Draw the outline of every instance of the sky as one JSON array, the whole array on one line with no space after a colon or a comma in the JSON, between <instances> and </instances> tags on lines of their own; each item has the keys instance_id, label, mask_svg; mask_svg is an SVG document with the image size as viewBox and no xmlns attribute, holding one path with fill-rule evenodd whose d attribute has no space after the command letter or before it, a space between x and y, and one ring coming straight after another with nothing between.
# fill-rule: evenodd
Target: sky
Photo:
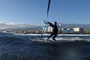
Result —
<instances>
[{"instance_id":1,"label":"sky","mask_svg":"<svg viewBox=\"0 0 90 60\"><path fill-rule=\"evenodd\" d=\"M48 5L48 0L0 0L0 23L16 23L27 24L40 25L43 19L44 20L46 16L47 7ZM68 23L83 24L90 24L90 0L52 0L51 3L49 14L48 19L47 17L47 21L53 22L56 21L59 23L70 24Z\"/></svg>"}]
</instances>

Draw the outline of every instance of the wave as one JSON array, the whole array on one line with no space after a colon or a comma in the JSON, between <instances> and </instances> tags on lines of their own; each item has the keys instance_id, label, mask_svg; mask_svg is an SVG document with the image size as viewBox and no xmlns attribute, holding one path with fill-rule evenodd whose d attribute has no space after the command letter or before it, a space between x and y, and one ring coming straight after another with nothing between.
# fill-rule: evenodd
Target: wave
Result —
<instances>
[{"instance_id":1,"label":"wave","mask_svg":"<svg viewBox=\"0 0 90 60\"><path fill-rule=\"evenodd\" d=\"M36 39L40 39L41 35L42 34L18 34L4 33L0 33L0 42L1 40L8 41L13 41L11 40L16 41L23 41L27 43L29 42L27 41L31 41ZM90 43L90 34L58 34L57 38L56 39L57 41L62 40L66 41L64 40L69 41L76 41L74 40L82 41L80 40L89 41ZM43 39L45 39L45 41L50 34L43 34ZM49 39L52 40L52 38Z\"/></svg>"}]
</instances>

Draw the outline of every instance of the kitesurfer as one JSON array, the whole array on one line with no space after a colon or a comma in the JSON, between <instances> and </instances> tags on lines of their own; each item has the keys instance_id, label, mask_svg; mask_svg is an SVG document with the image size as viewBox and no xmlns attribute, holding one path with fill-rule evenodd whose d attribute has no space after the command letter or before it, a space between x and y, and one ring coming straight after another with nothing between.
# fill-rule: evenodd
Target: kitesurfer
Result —
<instances>
[{"instance_id":1,"label":"kitesurfer","mask_svg":"<svg viewBox=\"0 0 90 60\"><path fill-rule=\"evenodd\" d=\"M57 22L55 20L54 24L53 24L49 22L48 23L53 29L52 33L51 34L47 39L47 40L51 37L53 36L53 40L57 41L55 40L57 39L55 39L58 33L58 31Z\"/></svg>"}]
</instances>

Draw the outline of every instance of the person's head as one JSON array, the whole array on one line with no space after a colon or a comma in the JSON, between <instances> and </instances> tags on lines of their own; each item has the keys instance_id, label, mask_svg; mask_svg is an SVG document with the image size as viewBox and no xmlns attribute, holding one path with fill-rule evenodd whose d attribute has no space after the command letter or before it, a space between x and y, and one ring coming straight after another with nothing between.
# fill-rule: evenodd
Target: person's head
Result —
<instances>
[{"instance_id":1,"label":"person's head","mask_svg":"<svg viewBox=\"0 0 90 60\"><path fill-rule=\"evenodd\" d=\"M54 25L57 25L57 22L55 20Z\"/></svg>"}]
</instances>

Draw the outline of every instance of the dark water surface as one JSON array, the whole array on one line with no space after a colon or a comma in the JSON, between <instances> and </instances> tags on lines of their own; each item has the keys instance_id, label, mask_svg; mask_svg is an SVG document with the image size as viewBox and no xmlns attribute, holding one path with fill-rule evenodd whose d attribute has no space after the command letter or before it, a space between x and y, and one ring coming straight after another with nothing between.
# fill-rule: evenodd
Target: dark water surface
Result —
<instances>
[{"instance_id":1,"label":"dark water surface","mask_svg":"<svg viewBox=\"0 0 90 60\"><path fill-rule=\"evenodd\" d=\"M3 36L5 37L0 37L0 60L90 60L90 42L86 41L76 41L78 40L74 41L66 41L62 42L62 40L57 42L51 43L40 42L32 41L25 37L19 37L21 38L13 37L7 37Z\"/></svg>"},{"instance_id":2,"label":"dark water surface","mask_svg":"<svg viewBox=\"0 0 90 60\"><path fill-rule=\"evenodd\" d=\"M2 52L2 54L0 54L1 56L0 57L1 59L0 60L2 59L3 60L11 60L9 59L14 60L89 60L90 58L90 43L86 42L70 42L56 43L41 43L37 42L39 43L35 42L30 43L32 44L16 45L18 46L14 45L8 45L10 46L5 45L1 45L7 48L0 48L1 51L0 52Z\"/></svg>"},{"instance_id":3,"label":"dark water surface","mask_svg":"<svg viewBox=\"0 0 90 60\"><path fill-rule=\"evenodd\" d=\"M44 59L48 60L52 59L50 60L89 60L90 58L90 44L86 42L79 42L75 41L77 42L68 42L60 43L56 44L58 43L48 44L42 44L38 45L38 47L33 50L34 52L34 54L35 52L37 56L35 57L38 58L39 57L40 58L41 56L42 60ZM38 48L39 48L39 49L38 50Z\"/></svg>"}]
</instances>

